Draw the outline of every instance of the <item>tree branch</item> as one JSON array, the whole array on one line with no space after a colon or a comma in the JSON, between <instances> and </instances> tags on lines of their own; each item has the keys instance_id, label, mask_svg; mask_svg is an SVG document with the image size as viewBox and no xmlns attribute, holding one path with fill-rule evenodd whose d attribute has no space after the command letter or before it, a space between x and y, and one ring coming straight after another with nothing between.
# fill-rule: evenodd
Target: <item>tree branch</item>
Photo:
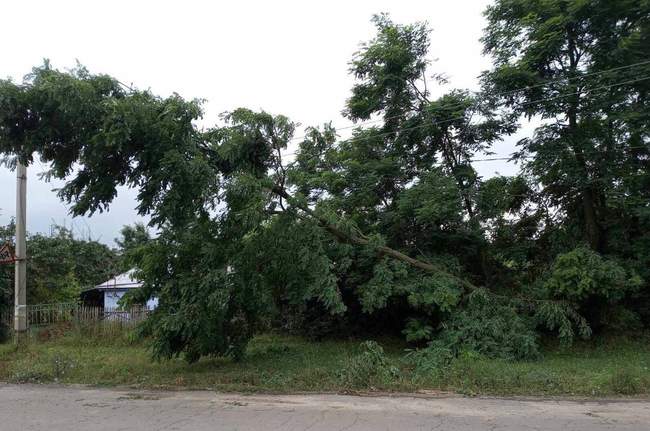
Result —
<instances>
[{"instance_id":1,"label":"tree branch","mask_svg":"<svg viewBox=\"0 0 650 431\"><path fill-rule=\"evenodd\" d=\"M370 243L369 239L345 232L336 226L307 206L299 202L283 188L275 184L270 190L317 221L323 228L329 232L341 242L364 246ZM403 262L413 267L435 274L443 274L455 279L464 287L470 290L474 290L478 288L468 281L454 275L437 266L427 262L413 258L399 251L387 246L379 246L376 248L379 253L386 255Z\"/></svg>"}]
</instances>

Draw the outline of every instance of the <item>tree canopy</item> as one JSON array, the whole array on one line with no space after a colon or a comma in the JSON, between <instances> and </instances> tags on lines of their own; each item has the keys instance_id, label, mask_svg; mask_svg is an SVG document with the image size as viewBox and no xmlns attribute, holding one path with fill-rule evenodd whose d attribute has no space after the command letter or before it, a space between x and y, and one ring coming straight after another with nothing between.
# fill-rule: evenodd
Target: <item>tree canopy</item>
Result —
<instances>
[{"instance_id":1,"label":"tree canopy","mask_svg":"<svg viewBox=\"0 0 650 431\"><path fill-rule=\"evenodd\" d=\"M252 334L274 322L306 329L402 331L410 342L506 357L535 357L539 335L552 330L568 343L577 335L588 337L593 329L648 324L650 237L648 115L650 2L609 2L500 0L486 10L488 24L482 41L495 66L482 75L483 92L454 89L432 98L432 85L447 89L428 56L430 42L427 24L400 25L384 14L373 17L377 36L361 46L349 65L355 82L343 113L358 124L349 139L340 139L331 123L307 128L303 137L296 136L296 125L288 117L241 108L222 115L219 125L204 131L194 125L202 115L201 103L123 87L116 79L80 68L64 73L44 63L20 84L0 80L0 152L29 164L36 155L52 165L49 176L67 181L58 193L76 215L106 210L120 185L138 188L138 212L149 215L159 235L138 245L132 255L144 284L143 294L159 296L159 306L141 330L152 337L155 357L183 355L189 360L220 353L241 357ZM524 164L518 176L482 179L474 168L475 158L488 156L503 138L514 133L522 116L541 119L534 135L520 141L516 158Z\"/></svg>"},{"instance_id":2,"label":"tree canopy","mask_svg":"<svg viewBox=\"0 0 650 431\"><path fill-rule=\"evenodd\" d=\"M27 304L45 304L75 302L79 300L80 293L84 289L92 287L114 276L117 270L118 258L116 252L104 244L90 238L84 238L74 234L73 230L65 226L52 225L48 234L36 233L29 233L27 237L27 246L29 250L27 265L29 276L27 280ZM13 305L14 273L13 265L4 265L0 268L2 280L0 280L0 310ZM0 228L0 241L14 244L15 226L13 222Z\"/></svg>"}]
</instances>

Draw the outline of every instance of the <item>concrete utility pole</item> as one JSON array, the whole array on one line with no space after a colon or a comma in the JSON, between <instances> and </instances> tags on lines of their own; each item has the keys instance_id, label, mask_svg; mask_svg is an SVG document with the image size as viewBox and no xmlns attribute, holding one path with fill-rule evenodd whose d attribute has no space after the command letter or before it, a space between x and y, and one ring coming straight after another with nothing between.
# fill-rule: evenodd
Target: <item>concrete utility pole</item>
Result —
<instances>
[{"instance_id":1,"label":"concrete utility pole","mask_svg":"<svg viewBox=\"0 0 650 431\"><path fill-rule=\"evenodd\" d=\"M27 330L26 281L26 184L27 180L26 171L26 167L18 161L16 171L17 176L16 193L16 236L15 241L16 245L15 252L16 257L15 266L15 300L14 323L14 329L17 335Z\"/></svg>"}]
</instances>

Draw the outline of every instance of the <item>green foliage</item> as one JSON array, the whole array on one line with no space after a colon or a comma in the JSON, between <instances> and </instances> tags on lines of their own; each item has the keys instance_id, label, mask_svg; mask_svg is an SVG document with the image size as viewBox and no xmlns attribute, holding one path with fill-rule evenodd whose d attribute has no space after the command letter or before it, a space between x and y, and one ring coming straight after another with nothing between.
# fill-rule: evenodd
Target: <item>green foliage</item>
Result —
<instances>
[{"instance_id":1,"label":"green foliage","mask_svg":"<svg viewBox=\"0 0 650 431\"><path fill-rule=\"evenodd\" d=\"M647 61L650 54L647 41L650 36L649 3L627 0L616 2L597 2L554 0L550 1L500 0L486 10L487 26L483 39L485 51L493 57L494 69L484 74L485 93L500 93L499 104L514 120L521 115L546 119L533 135L520 141L519 157L526 157L524 169L541 188L541 198L562 210L567 215L557 222L573 231L574 245L584 240L595 251L623 253L627 246L619 240L636 242L639 234L649 227L632 215L648 201L648 127L648 81L636 79L648 75L648 64L635 67L628 66ZM554 223L546 229L558 229ZM526 91L512 91L525 87Z\"/></svg>"},{"instance_id":2,"label":"green foliage","mask_svg":"<svg viewBox=\"0 0 650 431\"><path fill-rule=\"evenodd\" d=\"M266 226L248 235L241 251L238 269L243 272L257 272L256 282L264 285L273 295L275 304L286 304L297 307L312 299L316 300L332 313L339 314L345 311L338 286L336 273L345 268L336 268L337 264L328 256L328 251L336 246L317 225L309 221L290 221L284 214L270 221ZM273 255L263 254L259 251L267 247L273 247Z\"/></svg>"},{"instance_id":3,"label":"green foliage","mask_svg":"<svg viewBox=\"0 0 650 431\"><path fill-rule=\"evenodd\" d=\"M580 338L587 339L592 335L592 331L591 327L586 319L576 311L575 306L568 303L563 302L543 301L535 308L534 317L538 324L552 331L556 331L561 342L565 345L572 345L576 334L576 329Z\"/></svg>"},{"instance_id":4,"label":"green foliage","mask_svg":"<svg viewBox=\"0 0 650 431\"><path fill-rule=\"evenodd\" d=\"M206 389L222 392L257 393L340 392L355 389L345 385L341 378L342 370L360 352L359 341L344 340L315 342L284 335L261 334L252 339L247 350L247 361L235 362L228 358L209 358L190 364L182 360L172 360L161 363L151 360L150 354L140 343L132 344L113 339L80 337L75 334L42 342L31 342L18 348L13 344L0 345L0 380L7 382L28 381L34 383L50 383L54 381L53 358L58 357L75 366L65 368L59 381L66 384L125 387L136 386L145 389ZM411 351L405 361L402 357L404 345L395 340L382 340L384 355L389 364L399 367L399 373L393 379L371 379L370 385L380 391L414 392L423 391L445 391L471 395L502 396L551 396L599 398L623 394L645 396L650 395L650 379L647 368L650 357L650 345L647 334L638 333L631 337L608 337L577 343L568 350L546 343L542 358L537 361L509 361L489 358L470 352L446 359L442 368L422 359L420 367L415 362L425 350ZM371 390L361 381L358 389Z\"/></svg>"},{"instance_id":5,"label":"green foliage","mask_svg":"<svg viewBox=\"0 0 650 431\"><path fill-rule=\"evenodd\" d=\"M605 259L595 252L585 247L579 247L571 251L557 256L551 270L551 274L545 283L545 287L553 296L579 302L583 301L593 296L598 296L610 302L616 302L621 300L628 294L641 286L643 282L638 276L628 277L624 268L613 261Z\"/></svg>"},{"instance_id":6,"label":"green foliage","mask_svg":"<svg viewBox=\"0 0 650 431\"><path fill-rule=\"evenodd\" d=\"M573 250L557 256L552 266L550 273L544 283L544 287L550 296L567 300L578 305L578 309L587 317L591 326L606 327L612 330L631 329L639 328L638 317L633 311L626 309L623 303L624 299L635 296L644 283L638 275L629 272L617 262L603 257L597 253L585 247L578 247ZM550 326L562 328L567 326L565 320L560 316L558 323ZM560 329L560 334L567 333L567 329ZM590 331L586 332L582 331L584 336L590 335ZM546 313L543 309L538 313Z\"/></svg>"},{"instance_id":7,"label":"green foliage","mask_svg":"<svg viewBox=\"0 0 650 431\"><path fill-rule=\"evenodd\" d=\"M31 304L65 302L74 302L78 300L81 290L99 284L114 275L116 270L117 258L114 252L105 245L93 240L87 240L75 238L71 230L58 226L53 226L51 235L33 234L28 237L27 244L29 259L26 267L29 274L27 285L27 301Z\"/></svg>"},{"instance_id":8,"label":"green foliage","mask_svg":"<svg viewBox=\"0 0 650 431\"><path fill-rule=\"evenodd\" d=\"M411 343L416 342L427 341L431 339L434 333L434 328L420 319L414 319L412 318L408 320L404 330L401 332L404 334L406 341Z\"/></svg>"},{"instance_id":9,"label":"green foliage","mask_svg":"<svg viewBox=\"0 0 650 431\"><path fill-rule=\"evenodd\" d=\"M34 69L21 86L9 81L0 81L0 150L3 154L19 156L26 163L32 161L33 154L38 153L42 161L52 166L46 177L68 180L58 195L71 205L72 214L77 215L105 210L116 194L116 187L123 185L138 186L139 213L150 213L155 223L168 220L178 221L189 215L183 210L194 210L207 184L214 184L214 177L204 158L198 156L196 142L197 132L191 122L201 116L200 101L186 102L176 94L164 100L145 91L127 91L114 79L105 75L93 75L80 66L68 73L53 69L47 61L43 66Z\"/></svg>"},{"instance_id":10,"label":"green foliage","mask_svg":"<svg viewBox=\"0 0 650 431\"><path fill-rule=\"evenodd\" d=\"M427 62L425 58L429 45L429 30L424 23L404 26L394 24L386 14L373 16L373 22L377 28L377 37L366 45L356 54L351 63L351 73L363 82L354 87L352 96L347 103L350 116L361 119L368 119L373 111L385 110L390 117L401 113L396 107L403 106L414 98L414 89L408 85L408 80L417 80L425 73Z\"/></svg>"},{"instance_id":11,"label":"green foliage","mask_svg":"<svg viewBox=\"0 0 650 431\"><path fill-rule=\"evenodd\" d=\"M477 198L477 209L482 219L486 220L495 219L503 219L507 214L516 215L526 203L526 199L532 197L532 192L530 187L525 178L519 176L511 177L497 176L481 182Z\"/></svg>"},{"instance_id":12,"label":"green foliage","mask_svg":"<svg viewBox=\"0 0 650 431\"><path fill-rule=\"evenodd\" d=\"M146 226L143 223L139 222L132 225L125 225L120 231L120 237L115 239L115 243L118 245L120 255L119 258L119 267L121 272L126 272L135 266L144 246L146 246L151 240L151 236Z\"/></svg>"},{"instance_id":13,"label":"green foliage","mask_svg":"<svg viewBox=\"0 0 650 431\"><path fill-rule=\"evenodd\" d=\"M402 294L406 291L405 280L407 276L406 268L401 264L388 259L383 259L374 266L372 278L366 283L360 287L360 302L366 312L371 312L385 308L387 303L392 296Z\"/></svg>"},{"instance_id":14,"label":"green foliage","mask_svg":"<svg viewBox=\"0 0 650 431\"><path fill-rule=\"evenodd\" d=\"M27 282L27 304L35 304L78 301L81 290L95 285L113 276L117 268L117 257L115 252L105 245L91 239L77 238L69 228L53 225L49 235L39 234L28 234L27 239L28 258L27 269L29 275ZM13 305L13 265L2 265L0 269L0 309L5 309ZM12 244L15 226L11 223L0 228L0 242L8 242Z\"/></svg>"},{"instance_id":15,"label":"green foliage","mask_svg":"<svg viewBox=\"0 0 650 431\"><path fill-rule=\"evenodd\" d=\"M149 92L123 88L117 80L81 68L62 73L45 63L19 84L0 80L0 153L30 163L35 154L52 165L49 176L67 181L59 193L77 215L105 210L122 184L138 188L139 213L148 215L159 236L152 240L141 225L123 230L121 267L136 266L144 283L137 300L157 296L161 303L141 332L150 337L155 358L182 356L192 363L207 355L241 358L252 335L290 312L302 317L315 310L327 317L315 321L362 322L364 318L384 318L378 330L404 331L412 342L430 342L435 357L467 353L510 359L537 357L539 330L554 331L566 342L590 335L592 325L635 326L650 308L649 274L650 240L648 144L648 81L628 81L644 70L626 67L649 57L648 2L608 2L498 0L486 10L485 52L493 57L494 67L483 75L484 94L475 95L466 90L438 88L441 97L432 98L431 84L444 85L429 56L429 30L425 24L401 25L382 14L373 18L377 36L361 46L349 66L355 81L344 112L351 121L379 118L378 125L355 128L350 138L340 140L331 124L308 128L292 164L282 160L297 126L285 116L242 108L224 114L216 127L201 131L195 124L202 114L200 101L187 101L177 95L161 99ZM513 177L480 178L472 164L476 156L489 154L493 144L516 131L519 118L528 116L544 119L533 135L518 142L522 173ZM49 281L62 298L71 297L88 277L76 263L61 266ZM372 345L366 354L380 362Z\"/></svg>"},{"instance_id":16,"label":"green foliage","mask_svg":"<svg viewBox=\"0 0 650 431\"><path fill-rule=\"evenodd\" d=\"M440 325L440 331L435 337L431 337L431 327L411 319L404 333L413 340L430 340L426 348L411 352L408 356L414 363L418 372L426 373L441 372L457 357L471 355L508 360L528 360L540 358L539 336L536 331L537 320L523 312L515 301L509 303L483 290L477 290L468 296L464 307L456 309Z\"/></svg>"},{"instance_id":17,"label":"green foliage","mask_svg":"<svg viewBox=\"0 0 650 431\"><path fill-rule=\"evenodd\" d=\"M138 266L144 283L143 294L149 296L156 294L159 298L159 305L141 329L142 335L151 336L153 356L159 359L183 355L190 362L194 362L202 356L217 355L231 355L236 358L240 358L253 331L261 316L260 304L263 300L256 292L253 286L240 286L241 281L223 263L223 252L218 242L210 233L211 226L205 222L187 227L184 232L163 231L159 237L145 246Z\"/></svg>"},{"instance_id":18,"label":"green foliage","mask_svg":"<svg viewBox=\"0 0 650 431\"><path fill-rule=\"evenodd\" d=\"M411 363L414 367L417 375L441 375L445 372L456 356L456 354L453 349L449 347L443 342L430 342L426 348L409 351L406 356L406 360Z\"/></svg>"},{"instance_id":19,"label":"green foliage","mask_svg":"<svg viewBox=\"0 0 650 431\"><path fill-rule=\"evenodd\" d=\"M408 303L416 309L421 309L426 310L436 307L441 311L447 313L455 311L461 300L463 291L457 278L449 275L442 274L438 276L422 277L409 285Z\"/></svg>"},{"instance_id":20,"label":"green foliage","mask_svg":"<svg viewBox=\"0 0 650 431\"><path fill-rule=\"evenodd\" d=\"M460 195L456 181L439 170L432 170L419 183L403 192L400 196L398 207L400 216L413 219L419 224L431 228L444 230L455 227L461 224L462 209Z\"/></svg>"},{"instance_id":21,"label":"green foliage","mask_svg":"<svg viewBox=\"0 0 650 431\"><path fill-rule=\"evenodd\" d=\"M399 376L400 371L389 359L385 354L381 345L374 341L366 341L360 344L360 352L350 358L341 370L340 375L341 384L346 388L361 389L370 389L379 386L384 386Z\"/></svg>"},{"instance_id":22,"label":"green foliage","mask_svg":"<svg viewBox=\"0 0 650 431\"><path fill-rule=\"evenodd\" d=\"M533 359L539 356L538 336L535 330L535 322L521 312L513 305L500 301L483 291L476 291L469 296L467 306L455 313L448 321L443 324L443 329L439 336L439 340L455 352L466 351L473 351L486 356L511 360L516 359Z\"/></svg>"}]
</instances>

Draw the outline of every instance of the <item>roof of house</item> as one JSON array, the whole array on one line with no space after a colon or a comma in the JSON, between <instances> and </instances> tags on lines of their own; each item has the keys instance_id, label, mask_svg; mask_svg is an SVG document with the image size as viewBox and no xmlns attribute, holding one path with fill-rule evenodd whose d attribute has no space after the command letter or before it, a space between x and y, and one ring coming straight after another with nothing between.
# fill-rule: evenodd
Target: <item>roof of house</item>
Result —
<instances>
[{"instance_id":1,"label":"roof of house","mask_svg":"<svg viewBox=\"0 0 650 431\"><path fill-rule=\"evenodd\" d=\"M142 283L134 278L135 269L130 270L95 286L88 290L92 290L96 289L98 290L117 289L127 289L140 288L142 285Z\"/></svg>"}]
</instances>

